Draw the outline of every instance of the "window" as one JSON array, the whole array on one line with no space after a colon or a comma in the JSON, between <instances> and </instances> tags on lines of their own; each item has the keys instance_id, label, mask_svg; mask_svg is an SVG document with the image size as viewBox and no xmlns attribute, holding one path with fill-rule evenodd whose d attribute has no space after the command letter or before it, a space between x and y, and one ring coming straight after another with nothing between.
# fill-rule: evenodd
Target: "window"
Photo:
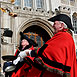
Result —
<instances>
[{"instance_id":1,"label":"window","mask_svg":"<svg viewBox=\"0 0 77 77\"><path fill-rule=\"evenodd\" d=\"M37 34L35 33L30 32L26 33L23 33L29 37L27 38L29 38L35 41L38 45L38 47L44 46L42 45L45 43L42 38L43 37L41 37Z\"/></svg>"},{"instance_id":2,"label":"window","mask_svg":"<svg viewBox=\"0 0 77 77\"><path fill-rule=\"evenodd\" d=\"M42 8L43 6L43 0L36 0L36 4L37 8Z\"/></svg>"},{"instance_id":3,"label":"window","mask_svg":"<svg viewBox=\"0 0 77 77\"><path fill-rule=\"evenodd\" d=\"M32 0L24 0L24 6L28 7L32 7Z\"/></svg>"},{"instance_id":4,"label":"window","mask_svg":"<svg viewBox=\"0 0 77 77\"><path fill-rule=\"evenodd\" d=\"M21 0L15 0L15 5L20 6L21 4Z\"/></svg>"},{"instance_id":5,"label":"window","mask_svg":"<svg viewBox=\"0 0 77 77\"><path fill-rule=\"evenodd\" d=\"M76 50L76 58L77 56L77 48Z\"/></svg>"},{"instance_id":6,"label":"window","mask_svg":"<svg viewBox=\"0 0 77 77\"><path fill-rule=\"evenodd\" d=\"M73 16L73 21L74 33L77 34L77 18Z\"/></svg>"},{"instance_id":7,"label":"window","mask_svg":"<svg viewBox=\"0 0 77 77\"><path fill-rule=\"evenodd\" d=\"M72 1L76 1L74 0L69 0Z\"/></svg>"}]
</instances>

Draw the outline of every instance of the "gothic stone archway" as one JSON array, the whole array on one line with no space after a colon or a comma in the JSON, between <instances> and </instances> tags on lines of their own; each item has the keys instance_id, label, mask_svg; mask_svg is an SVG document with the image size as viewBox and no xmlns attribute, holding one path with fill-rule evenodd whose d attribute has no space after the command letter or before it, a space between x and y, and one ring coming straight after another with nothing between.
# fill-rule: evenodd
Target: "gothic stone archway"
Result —
<instances>
[{"instance_id":1,"label":"gothic stone archway","mask_svg":"<svg viewBox=\"0 0 77 77\"><path fill-rule=\"evenodd\" d=\"M52 26L49 22L39 18L35 18L37 19L32 19L24 23L20 29L18 33L18 37L20 37L19 34L20 30L21 31L25 33L29 33L27 32L38 34L41 38L42 36L43 41L45 42L50 39L53 35L53 30ZM18 39L17 41L19 42Z\"/></svg>"}]
</instances>

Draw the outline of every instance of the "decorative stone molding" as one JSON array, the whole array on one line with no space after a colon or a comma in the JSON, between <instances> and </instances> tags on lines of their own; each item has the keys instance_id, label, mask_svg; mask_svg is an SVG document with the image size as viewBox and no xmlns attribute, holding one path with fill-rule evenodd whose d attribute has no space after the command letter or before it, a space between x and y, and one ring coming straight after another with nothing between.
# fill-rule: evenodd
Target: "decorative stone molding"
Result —
<instances>
[{"instance_id":1,"label":"decorative stone molding","mask_svg":"<svg viewBox=\"0 0 77 77\"><path fill-rule=\"evenodd\" d=\"M37 11L42 13L46 11L43 9L36 9L36 13Z\"/></svg>"},{"instance_id":2,"label":"decorative stone molding","mask_svg":"<svg viewBox=\"0 0 77 77\"><path fill-rule=\"evenodd\" d=\"M69 5L69 0L61 0L61 3L68 5Z\"/></svg>"},{"instance_id":3,"label":"decorative stone molding","mask_svg":"<svg viewBox=\"0 0 77 77\"><path fill-rule=\"evenodd\" d=\"M14 6L14 10L22 9L21 8L21 6Z\"/></svg>"},{"instance_id":4,"label":"decorative stone molding","mask_svg":"<svg viewBox=\"0 0 77 77\"><path fill-rule=\"evenodd\" d=\"M23 10L28 11L33 11L35 9L32 8L24 7Z\"/></svg>"},{"instance_id":5,"label":"decorative stone molding","mask_svg":"<svg viewBox=\"0 0 77 77\"><path fill-rule=\"evenodd\" d=\"M20 16L23 17L27 17L25 16L33 17L31 16L44 17L49 17L49 15L53 12L49 12L49 14L46 10L45 12L45 9L35 9L26 7L22 8L19 6L14 6L14 12L18 14L19 18Z\"/></svg>"},{"instance_id":6,"label":"decorative stone molding","mask_svg":"<svg viewBox=\"0 0 77 77\"><path fill-rule=\"evenodd\" d=\"M53 34L53 30L54 31L51 24L47 21L40 18L34 18L32 19L28 19L30 20L26 21L22 24L21 25L18 30L17 35L18 33L17 37L21 37L19 36L19 32L22 31L22 32L27 28L33 25L36 25L44 29L45 31L46 29L46 31L50 36L51 38ZM17 43L19 43L19 39L17 39Z\"/></svg>"},{"instance_id":7,"label":"decorative stone molding","mask_svg":"<svg viewBox=\"0 0 77 77\"><path fill-rule=\"evenodd\" d=\"M71 11L69 7L63 6L59 6L58 8L61 14L62 13L70 14Z\"/></svg>"}]
</instances>

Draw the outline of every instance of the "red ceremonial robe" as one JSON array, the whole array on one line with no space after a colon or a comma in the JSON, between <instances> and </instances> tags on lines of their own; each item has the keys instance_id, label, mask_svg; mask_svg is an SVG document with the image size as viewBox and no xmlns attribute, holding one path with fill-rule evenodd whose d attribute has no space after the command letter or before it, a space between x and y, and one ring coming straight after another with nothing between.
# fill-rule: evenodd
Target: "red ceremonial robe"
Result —
<instances>
[{"instance_id":1,"label":"red ceremonial robe","mask_svg":"<svg viewBox=\"0 0 77 77\"><path fill-rule=\"evenodd\" d=\"M26 58L25 56L25 60L29 62L27 63L25 62L23 66L16 72L13 72L12 77L40 77L41 71L32 65L31 63L33 63L34 57L27 56ZM18 49L15 54L15 57L16 55L18 51ZM33 46L32 48L29 49L34 50ZM31 68L30 66L31 64ZM29 66L29 64L30 64L30 65ZM28 70L28 68L29 68L29 69Z\"/></svg>"},{"instance_id":2,"label":"red ceremonial robe","mask_svg":"<svg viewBox=\"0 0 77 77\"><path fill-rule=\"evenodd\" d=\"M51 39L46 42L45 45L48 45L44 47L44 45L41 49L40 48L38 52L39 56L41 56L43 63L48 67L50 67L46 69L49 71L45 71L45 74L44 72L42 77L47 77L47 75L50 75L48 77L56 77L57 74L57 76L58 77L60 77L58 74L61 74L62 76L63 77L69 77L67 76L72 77L77 77L76 62L76 56L75 47L73 39L69 33L67 32L58 32L58 33L54 35Z\"/></svg>"}]
</instances>

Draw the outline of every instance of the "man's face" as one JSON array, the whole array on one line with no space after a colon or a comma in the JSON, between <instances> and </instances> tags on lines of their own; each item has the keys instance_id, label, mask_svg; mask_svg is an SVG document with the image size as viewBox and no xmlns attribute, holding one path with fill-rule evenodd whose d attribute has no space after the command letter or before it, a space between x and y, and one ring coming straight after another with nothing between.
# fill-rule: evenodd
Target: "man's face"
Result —
<instances>
[{"instance_id":1,"label":"man's face","mask_svg":"<svg viewBox=\"0 0 77 77\"><path fill-rule=\"evenodd\" d=\"M62 23L59 21L55 21L53 25L53 27L55 31L56 32L57 32L63 29Z\"/></svg>"},{"instance_id":2,"label":"man's face","mask_svg":"<svg viewBox=\"0 0 77 77\"><path fill-rule=\"evenodd\" d=\"M29 44L29 42L25 39L24 39L21 41L21 45L24 46L30 45Z\"/></svg>"}]
</instances>

